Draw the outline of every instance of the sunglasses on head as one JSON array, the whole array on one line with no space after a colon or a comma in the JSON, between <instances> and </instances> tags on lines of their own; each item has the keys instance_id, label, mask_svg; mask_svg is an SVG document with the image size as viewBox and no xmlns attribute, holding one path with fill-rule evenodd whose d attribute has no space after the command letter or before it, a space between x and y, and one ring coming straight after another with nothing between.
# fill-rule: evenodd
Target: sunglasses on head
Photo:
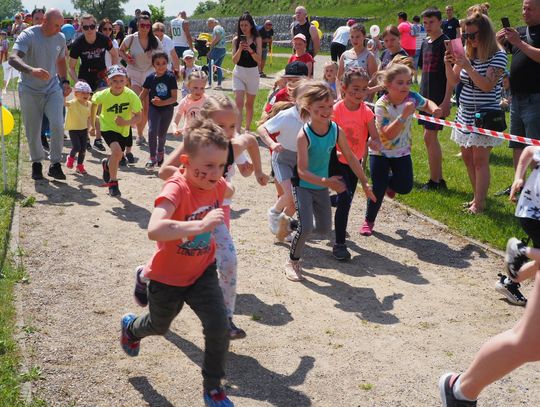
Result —
<instances>
[{"instance_id":1,"label":"sunglasses on head","mask_svg":"<svg viewBox=\"0 0 540 407\"><path fill-rule=\"evenodd\" d=\"M478 31L471 33L463 33L462 36L465 40L469 39L473 41L474 41L478 33Z\"/></svg>"},{"instance_id":2,"label":"sunglasses on head","mask_svg":"<svg viewBox=\"0 0 540 407\"><path fill-rule=\"evenodd\" d=\"M95 24L91 24L89 25L82 25L82 29L85 31L89 30L93 30L96 29L96 25Z\"/></svg>"},{"instance_id":3,"label":"sunglasses on head","mask_svg":"<svg viewBox=\"0 0 540 407\"><path fill-rule=\"evenodd\" d=\"M139 26L141 28L151 28L151 24L149 23L140 23Z\"/></svg>"}]
</instances>

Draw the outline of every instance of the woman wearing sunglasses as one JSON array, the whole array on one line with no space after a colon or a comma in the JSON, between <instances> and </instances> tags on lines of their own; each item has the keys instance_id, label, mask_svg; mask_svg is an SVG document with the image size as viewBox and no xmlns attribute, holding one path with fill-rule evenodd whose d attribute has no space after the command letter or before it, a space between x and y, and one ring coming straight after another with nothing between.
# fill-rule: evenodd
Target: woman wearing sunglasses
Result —
<instances>
[{"instance_id":1,"label":"woman wearing sunglasses","mask_svg":"<svg viewBox=\"0 0 540 407\"><path fill-rule=\"evenodd\" d=\"M108 37L112 41L113 49L118 50L119 45L113 34L113 25L109 19L105 18L99 24L98 28L98 32ZM106 51L105 56L105 62L108 70L112 64L112 57L110 51Z\"/></svg>"},{"instance_id":2,"label":"woman wearing sunglasses","mask_svg":"<svg viewBox=\"0 0 540 407\"><path fill-rule=\"evenodd\" d=\"M139 16L137 22L138 31L133 34L126 36L119 49L121 58L127 62L127 70L128 76L131 82L131 89L139 96L142 90L142 86L147 76L154 71L152 63L152 54L157 51L163 51L162 42L155 36L152 30L152 22L148 11L143 11ZM143 111L143 118L137 125L137 132L138 136L136 140L137 145L143 144L145 140L143 134L147 119L147 112Z\"/></svg>"},{"instance_id":3,"label":"woman wearing sunglasses","mask_svg":"<svg viewBox=\"0 0 540 407\"><path fill-rule=\"evenodd\" d=\"M460 102L456 122L461 124L474 126L480 110L500 110L502 79L507 63L506 53L498 45L491 20L485 15L475 12L464 21L464 30L462 37L465 41L465 53L461 54L448 49L445 55L445 68L448 81L454 86L460 82L463 86L460 96ZM467 169L473 191L473 199L464 203L465 210L471 214L477 214L484 211L486 204L486 197L490 182L489 156L492 148L502 143L502 140L473 132L453 128L452 138L461 148L462 157ZM488 125L487 121L484 126Z\"/></svg>"}]
</instances>

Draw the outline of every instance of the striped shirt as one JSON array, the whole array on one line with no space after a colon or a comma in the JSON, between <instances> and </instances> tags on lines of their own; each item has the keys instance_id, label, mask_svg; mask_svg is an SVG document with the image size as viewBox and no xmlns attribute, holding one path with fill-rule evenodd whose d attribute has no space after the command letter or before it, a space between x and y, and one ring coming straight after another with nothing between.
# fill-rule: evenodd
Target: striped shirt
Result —
<instances>
[{"instance_id":1,"label":"striped shirt","mask_svg":"<svg viewBox=\"0 0 540 407\"><path fill-rule=\"evenodd\" d=\"M490 106L494 106L498 107L501 98L502 82L502 75L499 79L496 85L488 92L483 92L474 84L467 73L463 68L460 73L460 81L464 84L459 100L461 104L472 107L476 109L482 106L486 107ZM483 62L476 60L472 60L471 64L473 67L480 75L485 76L488 68L500 69L505 70L507 65L507 57L505 51L498 51L489 59Z\"/></svg>"}]
</instances>

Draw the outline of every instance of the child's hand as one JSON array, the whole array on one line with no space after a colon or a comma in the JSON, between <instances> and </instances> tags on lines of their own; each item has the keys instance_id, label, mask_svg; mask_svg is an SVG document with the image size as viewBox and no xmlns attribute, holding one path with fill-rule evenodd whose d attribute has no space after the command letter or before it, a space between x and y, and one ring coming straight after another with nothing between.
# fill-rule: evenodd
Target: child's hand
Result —
<instances>
[{"instance_id":1,"label":"child's hand","mask_svg":"<svg viewBox=\"0 0 540 407\"><path fill-rule=\"evenodd\" d=\"M346 187L343 181L341 176L333 176L326 179L326 186L331 189L337 192L338 194L345 191Z\"/></svg>"},{"instance_id":2,"label":"child's hand","mask_svg":"<svg viewBox=\"0 0 540 407\"><path fill-rule=\"evenodd\" d=\"M95 137L96 135L96 131L95 127L91 126L88 129L89 134L91 137Z\"/></svg>"},{"instance_id":3,"label":"child's hand","mask_svg":"<svg viewBox=\"0 0 540 407\"><path fill-rule=\"evenodd\" d=\"M206 232L210 231L216 228L216 227L224 222L224 214L223 209L219 208L210 211L202 220L203 231Z\"/></svg>"},{"instance_id":4,"label":"child's hand","mask_svg":"<svg viewBox=\"0 0 540 407\"><path fill-rule=\"evenodd\" d=\"M241 174L245 176L244 174L249 174L250 176L252 172L253 173L254 168L252 163L248 161L244 162L246 163L241 164L237 164L237 166Z\"/></svg>"},{"instance_id":5,"label":"child's hand","mask_svg":"<svg viewBox=\"0 0 540 407\"><path fill-rule=\"evenodd\" d=\"M119 116L116 116L115 121L115 123L119 126L126 126L131 124L130 121L126 120Z\"/></svg>"},{"instance_id":6,"label":"child's hand","mask_svg":"<svg viewBox=\"0 0 540 407\"><path fill-rule=\"evenodd\" d=\"M155 106L163 106L163 102L159 97L155 96L155 97L151 99L151 103Z\"/></svg>"},{"instance_id":7,"label":"child's hand","mask_svg":"<svg viewBox=\"0 0 540 407\"><path fill-rule=\"evenodd\" d=\"M182 136L182 133L180 129L175 129L173 132L174 135L178 137Z\"/></svg>"},{"instance_id":8,"label":"child's hand","mask_svg":"<svg viewBox=\"0 0 540 407\"><path fill-rule=\"evenodd\" d=\"M258 173L256 173L255 176L258 183L262 186L266 186L269 180L269 176L262 172Z\"/></svg>"},{"instance_id":9,"label":"child's hand","mask_svg":"<svg viewBox=\"0 0 540 407\"><path fill-rule=\"evenodd\" d=\"M454 55L451 51L447 51L445 52L444 61L445 63L449 63L453 65L456 64L456 60Z\"/></svg>"},{"instance_id":10,"label":"child's hand","mask_svg":"<svg viewBox=\"0 0 540 407\"><path fill-rule=\"evenodd\" d=\"M364 184L366 185L362 185L362 187L366 196L373 202L375 203L377 200L369 184Z\"/></svg>"},{"instance_id":11,"label":"child's hand","mask_svg":"<svg viewBox=\"0 0 540 407\"><path fill-rule=\"evenodd\" d=\"M409 101L410 102L406 102L405 107L401 115L402 117L406 118L413 114L415 112L416 108L415 104L414 103Z\"/></svg>"},{"instance_id":12,"label":"child's hand","mask_svg":"<svg viewBox=\"0 0 540 407\"><path fill-rule=\"evenodd\" d=\"M520 192L522 189L524 184L524 180L522 179L517 179L516 181L515 179L511 187L510 195L509 199L514 202L516 202L517 201L516 194Z\"/></svg>"},{"instance_id":13,"label":"child's hand","mask_svg":"<svg viewBox=\"0 0 540 407\"><path fill-rule=\"evenodd\" d=\"M368 142L368 148L369 148L374 151L379 151L383 149L383 145L380 139L374 139L370 138Z\"/></svg>"},{"instance_id":14,"label":"child's hand","mask_svg":"<svg viewBox=\"0 0 540 407\"><path fill-rule=\"evenodd\" d=\"M437 108L433 110L432 114L435 118L439 118L443 117L443 112L441 108L439 107L437 107Z\"/></svg>"}]
</instances>

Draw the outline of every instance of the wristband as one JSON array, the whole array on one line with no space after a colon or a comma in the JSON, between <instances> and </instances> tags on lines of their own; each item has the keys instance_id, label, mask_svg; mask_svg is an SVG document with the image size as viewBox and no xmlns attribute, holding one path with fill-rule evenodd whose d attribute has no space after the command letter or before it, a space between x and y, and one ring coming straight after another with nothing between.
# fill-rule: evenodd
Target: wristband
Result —
<instances>
[{"instance_id":1,"label":"wristband","mask_svg":"<svg viewBox=\"0 0 540 407\"><path fill-rule=\"evenodd\" d=\"M401 124L405 124L406 123L406 119L404 119L400 114L397 118L397 119Z\"/></svg>"}]
</instances>

